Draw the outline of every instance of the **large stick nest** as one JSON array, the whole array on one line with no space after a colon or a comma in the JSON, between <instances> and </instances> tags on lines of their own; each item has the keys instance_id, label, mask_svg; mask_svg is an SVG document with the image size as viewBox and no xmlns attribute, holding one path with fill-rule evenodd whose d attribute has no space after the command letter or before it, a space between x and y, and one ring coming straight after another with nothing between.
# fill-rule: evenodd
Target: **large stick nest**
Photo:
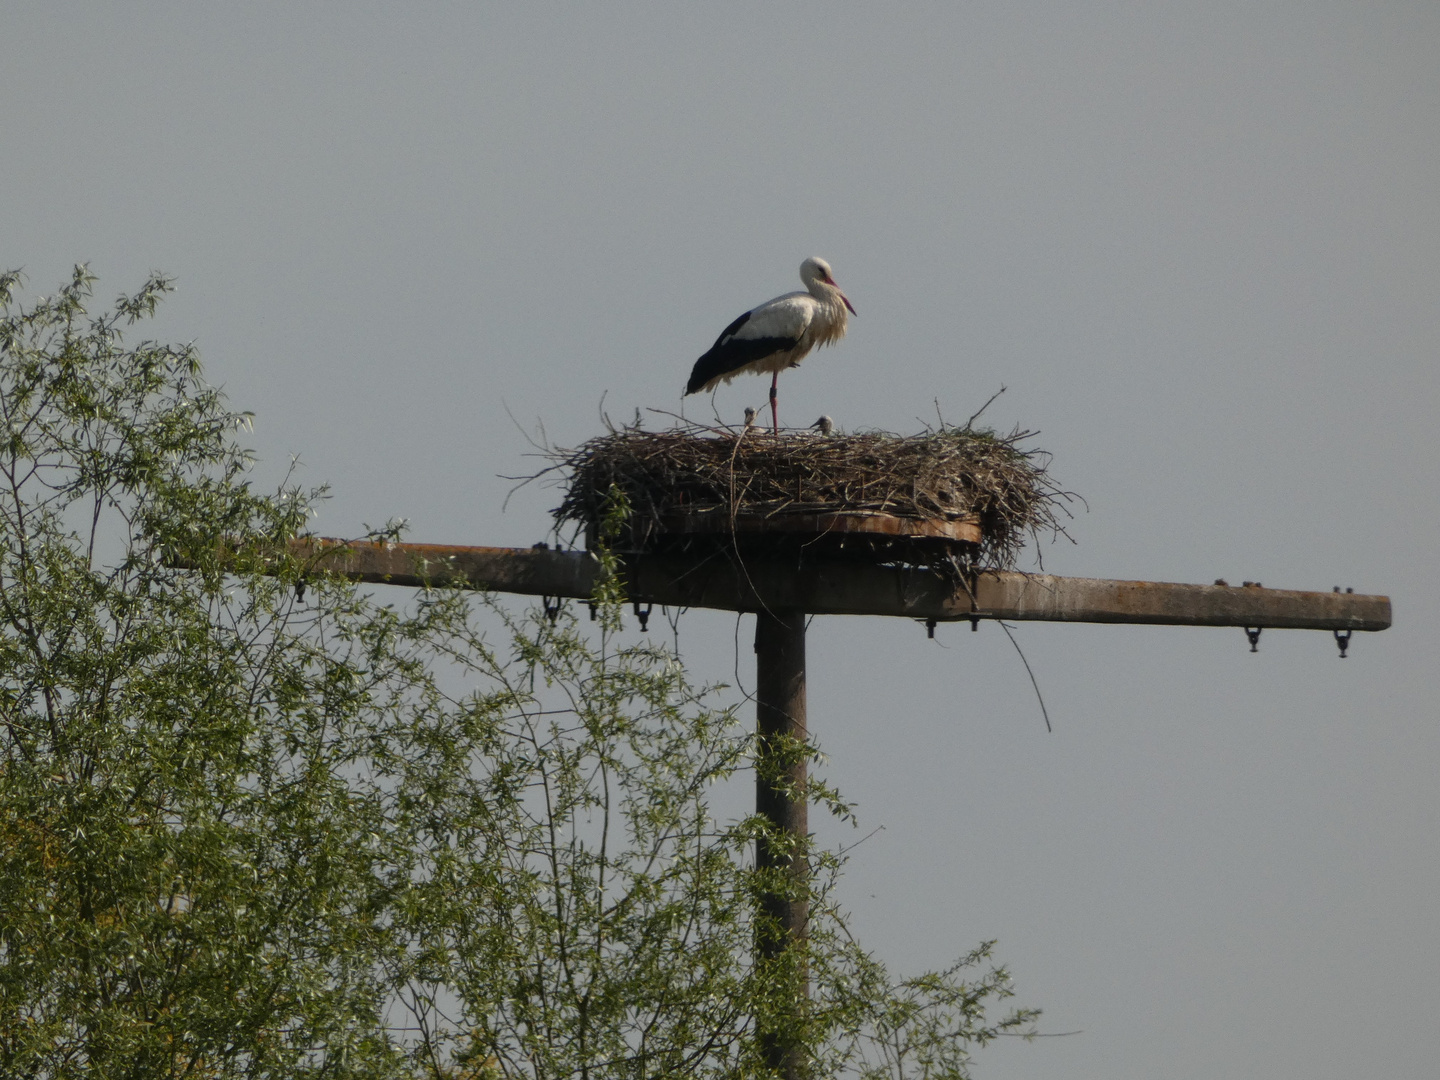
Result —
<instances>
[{"instance_id":1,"label":"large stick nest","mask_svg":"<svg viewBox=\"0 0 1440 1080\"><path fill-rule=\"evenodd\" d=\"M589 440L574 450L552 450L553 466L568 475L568 491L555 513L557 526L576 525L594 542L619 499L628 512L615 545L622 550L655 550L677 539L665 527L677 513L774 518L784 515L883 514L905 519L979 522L982 542L959 554L967 564L1012 568L1027 536L1066 535L1059 517L1072 495L1056 487L1048 473L1049 454L1018 446L1034 434L1018 430L1005 437L986 430L946 427L909 436L878 432L831 436L712 428L689 424L657 432L629 426ZM876 542L869 549L888 561L955 567L956 544Z\"/></svg>"}]
</instances>

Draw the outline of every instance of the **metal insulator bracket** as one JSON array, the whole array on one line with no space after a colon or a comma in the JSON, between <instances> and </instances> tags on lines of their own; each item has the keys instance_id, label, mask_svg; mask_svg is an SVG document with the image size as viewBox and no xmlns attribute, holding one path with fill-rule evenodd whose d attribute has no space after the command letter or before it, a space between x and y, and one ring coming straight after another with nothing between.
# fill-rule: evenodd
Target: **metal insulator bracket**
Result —
<instances>
[{"instance_id":1,"label":"metal insulator bracket","mask_svg":"<svg viewBox=\"0 0 1440 1080\"><path fill-rule=\"evenodd\" d=\"M1258 644L1263 627L1245 627L1244 631L1250 644L1250 652L1254 653L1258 652Z\"/></svg>"},{"instance_id":2,"label":"metal insulator bracket","mask_svg":"<svg viewBox=\"0 0 1440 1080\"><path fill-rule=\"evenodd\" d=\"M1347 658L1349 645L1353 631L1348 629L1343 631L1336 629L1333 634L1339 650L1339 655L1341 659ZM1345 594L1353 594L1353 588L1344 588ZM1338 594L1342 591L1339 586L1335 586L1333 592Z\"/></svg>"},{"instance_id":3,"label":"metal insulator bracket","mask_svg":"<svg viewBox=\"0 0 1440 1080\"><path fill-rule=\"evenodd\" d=\"M1347 630L1343 631L1335 630L1333 634L1339 650L1339 655L1341 659L1347 658L1349 644L1353 631Z\"/></svg>"},{"instance_id":4,"label":"metal insulator bracket","mask_svg":"<svg viewBox=\"0 0 1440 1080\"><path fill-rule=\"evenodd\" d=\"M643 606L637 601L632 604L634 613L639 621L640 629L643 633L648 631L648 620L654 605L648 603Z\"/></svg>"}]
</instances>

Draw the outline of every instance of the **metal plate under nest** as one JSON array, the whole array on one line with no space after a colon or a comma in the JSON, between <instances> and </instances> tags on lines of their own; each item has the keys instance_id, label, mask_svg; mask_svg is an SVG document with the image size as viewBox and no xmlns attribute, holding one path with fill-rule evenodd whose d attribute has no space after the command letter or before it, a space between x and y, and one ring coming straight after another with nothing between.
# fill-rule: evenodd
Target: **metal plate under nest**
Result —
<instances>
[{"instance_id":1,"label":"metal plate under nest","mask_svg":"<svg viewBox=\"0 0 1440 1080\"><path fill-rule=\"evenodd\" d=\"M674 534L743 534L754 537L770 534L824 536L865 535L880 537L946 540L978 545L982 538L979 524L974 521L937 519L915 519L880 513L777 514L769 516L743 514L732 517L723 511L670 514L663 519L662 530Z\"/></svg>"}]
</instances>

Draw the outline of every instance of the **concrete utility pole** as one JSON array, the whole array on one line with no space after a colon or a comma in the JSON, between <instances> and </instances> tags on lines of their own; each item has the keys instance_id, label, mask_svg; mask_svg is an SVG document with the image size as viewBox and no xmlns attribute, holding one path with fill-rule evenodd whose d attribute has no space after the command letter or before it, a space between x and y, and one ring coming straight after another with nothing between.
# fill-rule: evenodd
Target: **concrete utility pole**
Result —
<instances>
[{"instance_id":1,"label":"concrete utility pole","mask_svg":"<svg viewBox=\"0 0 1440 1080\"><path fill-rule=\"evenodd\" d=\"M757 869L777 871L787 880L781 889L761 895L762 923L757 931L757 964L769 965L775 977L792 987L798 1001L809 996L808 971L787 965L786 950L808 937L809 900L808 833L808 739L806 709L805 614L801 612L774 613L761 611L756 616L757 778L756 813L772 822L778 834L773 843L762 838L756 852ZM763 1030L761 1034L770 1064L787 1077L804 1076L802 1048ZM797 953L791 963L804 963Z\"/></svg>"},{"instance_id":2,"label":"concrete utility pole","mask_svg":"<svg viewBox=\"0 0 1440 1080\"><path fill-rule=\"evenodd\" d=\"M620 569L627 597L635 602L756 613L757 811L776 826L775 840L758 845L757 866L783 872L786 887L761 899L763 919L781 932L757 934L757 963L784 966L786 948L805 939L808 926L807 810L805 621L812 614L900 616L929 622L989 619L1245 627L1253 649L1263 628L1333 630L1343 655L1352 631L1380 631L1391 625L1391 604L1386 596L1276 590L1249 583L1236 587L1058 577L1005 571L979 571L958 584L930 571L835 559L746 558L743 564L727 559L645 554L624 556ZM317 538L293 541L291 551L321 571L364 582L414 586L447 584L544 597L590 599L601 571L598 561L586 552L394 543L347 542ZM790 1080L806 1075L799 1049L764 1031L760 1032L771 1066ZM788 972L799 1003L809 993L804 969Z\"/></svg>"}]
</instances>

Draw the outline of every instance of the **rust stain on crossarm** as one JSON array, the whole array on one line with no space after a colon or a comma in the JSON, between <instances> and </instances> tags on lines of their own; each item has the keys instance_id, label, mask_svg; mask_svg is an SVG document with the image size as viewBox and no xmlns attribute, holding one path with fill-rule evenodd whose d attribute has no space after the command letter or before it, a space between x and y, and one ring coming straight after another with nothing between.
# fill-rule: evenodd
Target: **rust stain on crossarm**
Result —
<instances>
[{"instance_id":1,"label":"rust stain on crossarm","mask_svg":"<svg viewBox=\"0 0 1440 1080\"><path fill-rule=\"evenodd\" d=\"M320 570L337 574L348 579L370 583L420 587L459 585L519 594L588 597L593 592L598 571L597 561L579 553L534 549L393 542L346 541L327 538L302 538L291 542L290 551Z\"/></svg>"},{"instance_id":2,"label":"rust stain on crossarm","mask_svg":"<svg viewBox=\"0 0 1440 1080\"><path fill-rule=\"evenodd\" d=\"M1168 624L1376 631L1391 626L1391 603L1387 596L1271 589L1254 586L1207 585L1062 577L1001 572L980 574L976 583L976 606L980 613L1008 619L1146 624Z\"/></svg>"}]
</instances>

